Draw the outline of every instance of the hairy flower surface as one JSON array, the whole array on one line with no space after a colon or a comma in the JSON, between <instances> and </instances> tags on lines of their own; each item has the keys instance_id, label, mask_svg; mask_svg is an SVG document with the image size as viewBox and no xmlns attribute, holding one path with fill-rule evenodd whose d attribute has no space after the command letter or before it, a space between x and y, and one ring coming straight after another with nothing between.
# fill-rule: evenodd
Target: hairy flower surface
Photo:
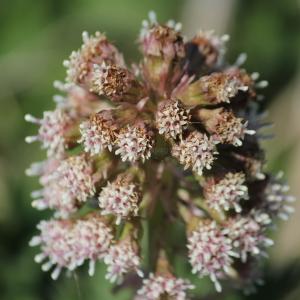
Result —
<instances>
[{"instance_id":1,"label":"hairy flower surface","mask_svg":"<svg viewBox=\"0 0 300 300\"><path fill-rule=\"evenodd\" d=\"M150 28L145 30L141 36L140 41L143 53L148 56L155 56L160 57L162 56L168 60L177 57L183 57L185 52L184 51L184 46L182 38L178 31L175 29L167 26L163 26L155 24Z\"/></svg>"},{"instance_id":2,"label":"hairy flower surface","mask_svg":"<svg viewBox=\"0 0 300 300\"><path fill-rule=\"evenodd\" d=\"M146 300L159 300L166 299L183 300L187 299L187 290L195 288L188 280L186 280L170 276L166 276L156 275L151 273L148 278L143 281L143 285L141 289L137 292L140 297Z\"/></svg>"},{"instance_id":3,"label":"hairy flower surface","mask_svg":"<svg viewBox=\"0 0 300 300\"><path fill-rule=\"evenodd\" d=\"M215 221L204 224L200 224L197 230L193 231L188 239L189 260L192 267L192 272L197 273L200 277L205 276L209 276L214 283L217 291L221 292L221 286L218 280L224 276L224 273L227 273L233 261L233 257L238 257L238 254L233 250L232 241L227 235L227 230L219 228Z\"/></svg>"},{"instance_id":4,"label":"hairy flower surface","mask_svg":"<svg viewBox=\"0 0 300 300\"><path fill-rule=\"evenodd\" d=\"M200 89L204 98L206 98L209 102L217 104L217 103L228 102L241 90L248 89L245 87L238 81L227 76L222 73L214 73L206 77L205 76L201 77L200 82L199 80Z\"/></svg>"},{"instance_id":5,"label":"hairy flower surface","mask_svg":"<svg viewBox=\"0 0 300 300\"><path fill-rule=\"evenodd\" d=\"M208 206L219 211L223 209L227 211L231 208L234 208L237 213L241 212L240 200L244 199L248 199L248 188L244 185L245 181L245 175L242 173L232 173L228 172L222 179L218 181L213 180L208 180L204 188L204 193L206 201Z\"/></svg>"},{"instance_id":6,"label":"hairy flower surface","mask_svg":"<svg viewBox=\"0 0 300 300\"><path fill-rule=\"evenodd\" d=\"M103 261L107 266L106 278L115 283L122 283L119 287L139 289L135 299L152 300L174 299L181 300L188 299L187 292L193 287L189 281L176 277L171 264L181 253L190 264L195 277L209 277L220 293L222 280L226 280L233 287L242 288L260 279L260 267L272 242L267 235L278 218L286 219L293 210L289 203L295 199L288 195L288 186L265 170L264 165L267 159L261 145L263 121L260 104L261 95L256 90L267 86L267 81L258 81L258 72L250 73L241 67L246 55L240 55L232 66L225 57L227 36L218 37L210 31L200 31L190 40L181 34L181 24L170 21L160 25L152 11L144 22L138 40L141 60L127 67L120 51L101 33L97 32L93 35L83 32L83 45L64 62L66 69L66 82L55 81L54 86L60 94L53 97L56 107L53 111L47 111L40 120L28 114L25 119L40 126L37 135L25 138L27 142L40 141L47 152L47 160L30 165L26 172L27 176L39 176L40 189L32 193L34 207L38 209L51 209L53 217L38 224L39 234L31 240L31 245L39 245L41 249L36 258L44 270L52 270L52 276L55 280L63 268L69 273L89 260L89 274L93 275L96 262ZM151 274L139 285L142 273Z\"/></svg>"},{"instance_id":7,"label":"hairy flower surface","mask_svg":"<svg viewBox=\"0 0 300 300\"><path fill-rule=\"evenodd\" d=\"M124 68L114 65L108 65L103 62L102 65L95 65L93 70L92 77L92 83L91 91L92 91L101 96L105 96L116 102L122 102L130 99L134 100L129 96L138 96L134 94L134 89L139 86L138 82L135 79L134 75Z\"/></svg>"}]
</instances>

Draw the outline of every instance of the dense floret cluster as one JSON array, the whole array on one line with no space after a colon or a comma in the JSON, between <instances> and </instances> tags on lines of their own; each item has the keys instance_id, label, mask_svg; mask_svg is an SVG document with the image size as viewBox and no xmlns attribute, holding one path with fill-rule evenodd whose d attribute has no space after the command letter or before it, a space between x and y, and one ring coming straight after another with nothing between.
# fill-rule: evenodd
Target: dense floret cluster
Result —
<instances>
[{"instance_id":1,"label":"dense floret cluster","mask_svg":"<svg viewBox=\"0 0 300 300\"><path fill-rule=\"evenodd\" d=\"M251 75L238 64L230 65L225 59L227 36L219 37L210 32L201 31L189 41L180 33L181 25L171 21L161 26L151 12L149 21L144 21L138 41L143 60L131 67L127 65L118 49L102 33L90 34L83 32L83 45L64 62L67 72L65 82L55 82L54 86L65 96L55 96L56 108L43 114L41 119L26 114L25 119L39 126L38 135L25 138L27 142L39 141L48 154L44 162L32 164L26 173L30 176L39 176L42 189L32 192L34 208L54 210L53 217L47 221L41 221L38 226L39 233L30 241L32 246L40 246L41 250L36 259L45 271L52 269L52 276L55 280L63 270L72 271L89 260L89 274L93 275L96 262L102 259L107 266L107 280L125 285L131 282L125 280L129 273L140 286L135 299L188 299L188 291L194 287L188 280L177 277L170 263L170 255L184 255L195 276L210 278L219 293L222 289L222 282L248 289L257 282L253 270L259 265L272 241L267 236L277 216L285 220L292 211L289 204L294 199L287 195L288 188L279 177L264 172L264 155L257 132L261 129L256 118L259 101L258 89L266 84L257 80L257 72ZM185 236L178 236L175 246L170 234L177 223L185 224ZM148 237L146 252L142 242ZM147 252L152 259L145 258Z\"/></svg>"}]
</instances>

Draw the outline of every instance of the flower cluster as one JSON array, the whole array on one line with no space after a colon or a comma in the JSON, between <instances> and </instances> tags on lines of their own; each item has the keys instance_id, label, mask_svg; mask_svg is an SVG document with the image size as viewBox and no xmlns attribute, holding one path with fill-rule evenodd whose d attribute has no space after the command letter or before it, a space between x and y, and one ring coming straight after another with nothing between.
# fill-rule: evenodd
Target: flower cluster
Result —
<instances>
[{"instance_id":1,"label":"flower cluster","mask_svg":"<svg viewBox=\"0 0 300 300\"><path fill-rule=\"evenodd\" d=\"M32 193L34 207L38 209L50 209L54 211L53 218L38 225L39 234L31 240L31 245L40 245L41 253L36 256L36 262L43 262L42 270L52 269L52 276L55 280L63 268L71 272L86 261L90 262L89 273L93 275L96 261L103 260L107 267L107 279L125 286L135 282L142 282L138 278L148 273L137 293L136 299L172 299L181 300L188 299L188 290L194 288L188 280L176 277L167 254L173 253L172 261L179 255L184 254L195 276L210 278L220 293L222 280L242 288L256 280L253 271L265 256L266 248L274 243L268 238L268 232L278 217L285 220L292 211L292 197L287 195L288 188L279 177L264 172L264 152L260 145L260 135L256 134L261 128L257 111L259 105L257 89L266 85L266 81L258 82L256 73L250 74L238 64L230 65L225 59L227 36L219 37L210 32L201 31L189 41L181 35L181 25L172 21L160 25L152 12L149 20L144 22L138 41L143 58L138 64L128 67L118 49L99 31L93 35L83 32L83 45L64 62L67 72L65 82L55 82L54 87L65 95L55 95L56 109L45 112L41 120L26 114L26 120L39 126L37 135L25 138L27 142L40 141L47 154L45 162L32 164L26 172L28 176L38 176L42 188ZM185 234L176 232L177 244L167 238L177 228L176 223L184 223ZM144 251L144 243L148 237L148 251Z\"/></svg>"}]
</instances>

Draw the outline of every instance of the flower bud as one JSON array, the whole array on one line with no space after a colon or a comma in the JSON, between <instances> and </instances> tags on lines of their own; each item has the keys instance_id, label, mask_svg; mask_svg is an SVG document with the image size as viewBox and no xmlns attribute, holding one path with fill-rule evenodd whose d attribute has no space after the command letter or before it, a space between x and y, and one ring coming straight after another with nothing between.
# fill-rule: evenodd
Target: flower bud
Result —
<instances>
[{"instance_id":1,"label":"flower bud","mask_svg":"<svg viewBox=\"0 0 300 300\"><path fill-rule=\"evenodd\" d=\"M71 197L77 199L81 202L84 202L95 193L95 189L92 176L93 172L91 161L87 160L83 154L78 156L72 156L62 161L57 169L54 173L53 176L57 181L62 188L66 189Z\"/></svg>"},{"instance_id":2,"label":"flower bud","mask_svg":"<svg viewBox=\"0 0 300 300\"><path fill-rule=\"evenodd\" d=\"M278 217L283 220L287 220L290 214L294 212L294 208L291 205L295 200L294 196L288 195L289 187L288 185L281 182L281 179L283 175L282 171L273 178L269 178L264 193L265 196L261 204L261 210L265 212L271 217Z\"/></svg>"},{"instance_id":3,"label":"flower bud","mask_svg":"<svg viewBox=\"0 0 300 300\"><path fill-rule=\"evenodd\" d=\"M144 75L151 86L155 87L162 93L169 88L167 85L176 78L179 74L180 63L185 54L183 39L178 31L174 28L164 25L153 24L155 25L145 29L140 37L140 41L141 49L144 55L144 60L143 65L144 71Z\"/></svg>"},{"instance_id":4,"label":"flower bud","mask_svg":"<svg viewBox=\"0 0 300 300\"><path fill-rule=\"evenodd\" d=\"M104 262L107 266L107 271L106 278L112 282L118 282L118 283L122 282L124 276L131 271L135 271L140 277L143 277L143 273L140 268L140 258L138 252L138 247L136 243L132 240L130 238L126 238L113 245L109 248L108 252L104 258Z\"/></svg>"},{"instance_id":5,"label":"flower bud","mask_svg":"<svg viewBox=\"0 0 300 300\"><path fill-rule=\"evenodd\" d=\"M273 241L266 237L264 232L264 228L252 218L240 216L236 218L232 218L228 220L226 226L229 230L229 237L232 239L234 247L239 254L242 262L246 262L249 256L253 256L264 255L266 247L273 245Z\"/></svg>"},{"instance_id":6,"label":"flower bud","mask_svg":"<svg viewBox=\"0 0 300 300\"><path fill-rule=\"evenodd\" d=\"M40 125L37 136L30 136L26 137L25 141L29 143L36 141L40 141L42 144L42 148L47 149L47 153L48 157L52 156L61 157L64 155L65 149L67 146L67 140L69 132L74 128L75 122L74 117L68 112L62 109L57 109L53 111L48 111L44 112L42 119L38 119L30 115L29 114L25 115L25 120L29 122Z\"/></svg>"},{"instance_id":7,"label":"flower bud","mask_svg":"<svg viewBox=\"0 0 300 300\"><path fill-rule=\"evenodd\" d=\"M150 273L148 278L143 280L143 286L139 289L137 293L138 295L137 299L152 300L174 299L179 300L188 300L187 290L196 288L187 280L180 278L175 277L173 274L156 274Z\"/></svg>"},{"instance_id":8,"label":"flower bud","mask_svg":"<svg viewBox=\"0 0 300 300\"><path fill-rule=\"evenodd\" d=\"M67 220L57 220L53 219L49 221L41 221L37 227L40 231L39 235L32 238L29 245L34 246L40 245L41 249L41 253L36 256L35 260L40 263L47 259L48 261L42 265L42 270L47 271L54 267L51 275L53 279L57 279L62 269L65 268L71 271L83 264L85 260L89 260L90 262L89 274L92 275L94 271L94 266L96 261L103 258L107 252L112 239L111 231L110 229L97 214L90 214L84 218L75 221Z\"/></svg>"}]
</instances>

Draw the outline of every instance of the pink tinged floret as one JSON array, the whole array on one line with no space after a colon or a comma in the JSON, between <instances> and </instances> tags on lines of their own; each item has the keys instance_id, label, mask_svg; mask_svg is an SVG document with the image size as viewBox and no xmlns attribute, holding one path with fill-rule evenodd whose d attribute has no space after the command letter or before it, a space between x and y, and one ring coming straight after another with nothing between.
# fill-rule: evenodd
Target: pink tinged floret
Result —
<instances>
[{"instance_id":1,"label":"pink tinged floret","mask_svg":"<svg viewBox=\"0 0 300 300\"><path fill-rule=\"evenodd\" d=\"M72 260L73 252L72 245L70 237L70 233L72 229L72 222L68 221L63 221L52 220L48 221L41 221L37 227L40 231L40 235L33 237L30 243L31 246L35 246L40 245L41 249L41 253L35 256L35 261L39 263L43 262L42 269L44 271L49 271L53 266L54 268L51 274L51 276L54 280L58 278L62 268L66 267L67 268L72 264Z\"/></svg>"},{"instance_id":2,"label":"pink tinged floret","mask_svg":"<svg viewBox=\"0 0 300 300\"><path fill-rule=\"evenodd\" d=\"M90 119L80 124L80 129L81 137L79 142L83 144L85 152L89 152L93 155L101 154L106 148L111 152L115 140L117 127L113 120L112 116L110 115L109 111L103 111L98 113L91 116Z\"/></svg>"},{"instance_id":3,"label":"pink tinged floret","mask_svg":"<svg viewBox=\"0 0 300 300\"><path fill-rule=\"evenodd\" d=\"M73 247L76 258L77 265L81 265L87 258L90 261L89 266L89 275L92 276L95 270L95 262L104 258L107 252L112 241L112 237L111 230L108 226L104 224L100 217L94 216L95 217L79 220L74 224L73 234L74 242Z\"/></svg>"},{"instance_id":4,"label":"pink tinged floret","mask_svg":"<svg viewBox=\"0 0 300 300\"><path fill-rule=\"evenodd\" d=\"M183 41L178 30L181 29L177 26L159 25L156 23L148 24L143 29L140 36L140 40L141 48L143 52L146 56L150 56L163 57L167 60L175 59L173 58L177 57L184 57L185 51Z\"/></svg>"},{"instance_id":5,"label":"pink tinged floret","mask_svg":"<svg viewBox=\"0 0 300 300\"><path fill-rule=\"evenodd\" d=\"M112 44L108 42L107 38L102 34L100 32L96 32L95 35L90 35L86 32L82 33L83 44L81 48L77 51L73 51L70 56L69 59L64 61L64 65L67 69L67 81L85 85L89 86L88 81L92 80L91 79L91 73L94 65L97 64L101 65L104 61L110 63L114 63L121 66L124 66L124 61L122 55L118 51Z\"/></svg>"}]
</instances>

